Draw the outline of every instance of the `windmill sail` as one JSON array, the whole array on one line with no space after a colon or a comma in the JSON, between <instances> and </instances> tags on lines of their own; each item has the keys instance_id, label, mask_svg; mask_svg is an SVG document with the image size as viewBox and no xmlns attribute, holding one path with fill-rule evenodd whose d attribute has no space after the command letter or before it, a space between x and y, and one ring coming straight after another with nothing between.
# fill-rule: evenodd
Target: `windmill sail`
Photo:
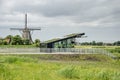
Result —
<instances>
[{"instance_id":1,"label":"windmill sail","mask_svg":"<svg viewBox=\"0 0 120 80\"><path fill-rule=\"evenodd\" d=\"M17 30L22 31L22 38L26 40L28 40L32 43L33 43L31 35L31 31L37 30L41 30L41 28L37 27L39 28L28 28L27 25L27 14L25 14L25 28L10 28L10 30Z\"/></svg>"}]
</instances>

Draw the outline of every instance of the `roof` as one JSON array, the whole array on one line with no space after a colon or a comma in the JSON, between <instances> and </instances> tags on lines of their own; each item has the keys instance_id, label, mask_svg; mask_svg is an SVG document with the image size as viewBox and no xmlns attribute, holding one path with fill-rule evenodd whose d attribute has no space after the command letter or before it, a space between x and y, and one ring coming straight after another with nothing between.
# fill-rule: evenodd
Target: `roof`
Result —
<instances>
[{"instance_id":1,"label":"roof","mask_svg":"<svg viewBox=\"0 0 120 80\"><path fill-rule=\"evenodd\" d=\"M70 34L63 37L75 37L80 36L86 34L84 33L72 33L74 34Z\"/></svg>"},{"instance_id":2,"label":"roof","mask_svg":"<svg viewBox=\"0 0 120 80\"><path fill-rule=\"evenodd\" d=\"M60 38L53 38L55 39L48 40L43 43L49 43L54 42L58 40L60 40Z\"/></svg>"},{"instance_id":3,"label":"roof","mask_svg":"<svg viewBox=\"0 0 120 80\"><path fill-rule=\"evenodd\" d=\"M61 41L72 38L77 38L83 36L81 35L85 35L85 33L75 33L67 35L62 38L55 38L44 42L42 43L47 43L48 44L49 43L53 43Z\"/></svg>"}]
</instances>

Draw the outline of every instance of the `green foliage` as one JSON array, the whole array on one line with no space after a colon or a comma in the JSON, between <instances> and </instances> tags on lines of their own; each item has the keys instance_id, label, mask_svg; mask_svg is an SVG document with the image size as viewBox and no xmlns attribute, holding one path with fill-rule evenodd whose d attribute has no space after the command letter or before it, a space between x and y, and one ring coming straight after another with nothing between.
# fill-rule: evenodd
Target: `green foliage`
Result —
<instances>
[{"instance_id":1,"label":"green foliage","mask_svg":"<svg viewBox=\"0 0 120 80\"><path fill-rule=\"evenodd\" d=\"M103 44L103 42L97 42L98 47L99 46L102 46Z\"/></svg>"},{"instance_id":2,"label":"green foliage","mask_svg":"<svg viewBox=\"0 0 120 80\"><path fill-rule=\"evenodd\" d=\"M120 41L117 41L113 43L114 45L119 46L120 46Z\"/></svg>"},{"instance_id":3,"label":"green foliage","mask_svg":"<svg viewBox=\"0 0 120 80\"><path fill-rule=\"evenodd\" d=\"M96 45L96 42L94 41L93 40L91 44L93 45Z\"/></svg>"},{"instance_id":4,"label":"green foliage","mask_svg":"<svg viewBox=\"0 0 120 80\"><path fill-rule=\"evenodd\" d=\"M99 42L94 41L90 42L83 42L79 44L83 45L87 45L98 46L103 46L105 44L103 42Z\"/></svg>"},{"instance_id":5,"label":"green foliage","mask_svg":"<svg viewBox=\"0 0 120 80\"><path fill-rule=\"evenodd\" d=\"M5 40L9 40L7 41L7 45L8 45L12 44L13 36L11 35L7 35L5 38Z\"/></svg>"},{"instance_id":6,"label":"green foliage","mask_svg":"<svg viewBox=\"0 0 120 80\"><path fill-rule=\"evenodd\" d=\"M3 40L1 38L0 40L0 45L2 45L3 44Z\"/></svg>"},{"instance_id":7,"label":"green foliage","mask_svg":"<svg viewBox=\"0 0 120 80\"><path fill-rule=\"evenodd\" d=\"M23 39L20 35L11 36L13 35L10 35L6 36L6 37L2 39L1 37L0 41L0 45L31 45L33 43L29 42L31 41L27 39ZM41 40L37 39L35 41L35 46L39 47L40 43L40 41Z\"/></svg>"},{"instance_id":8,"label":"green foliage","mask_svg":"<svg viewBox=\"0 0 120 80\"><path fill-rule=\"evenodd\" d=\"M5 45L9 44L6 42L8 41L3 40L2 44Z\"/></svg>"},{"instance_id":9,"label":"green foliage","mask_svg":"<svg viewBox=\"0 0 120 80\"><path fill-rule=\"evenodd\" d=\"M6 40L0 40L0 45L7 45L8 44Z\"/></svg>"},{"instance_id":10,"label":"green foliage","mask_svg":"<svg viewBox=\"0 0 120 80\"><path fill-rule=\"evenodd\" d=\"M12 41L12 45L22 45L23 44L22 39L19 35L15 35L17 36L14 36Z\"/></svg>"},{"instance_id":11,"label":"green foliage","mask_svg":"<svg viewBox=\"0 0 120 80\"><path fill-rule=\"evenodd\" d=\"M35 39L35 45L36 47L40 47L40 40L39 39Z\"/></svg>"},{"instance_id":12,"label":"green foliage","mask_svg":"<svg viewBox=\"0 0 120 80\"><path fill-rule=\"evenodd\" d=\"M4 38L7 39L12 39L14 37L12 35L8 35Z\"/></svg>"},{"instance_id":13,"label":"green foliage","mask_svg":"<svg viewBox=\"0 0 120 80\"><path fill-rule=\"evenodd\" d=\"M31 44L30 41L31 40L25 39L21 41L24 43L22 44L26 45L30 45Z\"/></svg>"}]
</instances>

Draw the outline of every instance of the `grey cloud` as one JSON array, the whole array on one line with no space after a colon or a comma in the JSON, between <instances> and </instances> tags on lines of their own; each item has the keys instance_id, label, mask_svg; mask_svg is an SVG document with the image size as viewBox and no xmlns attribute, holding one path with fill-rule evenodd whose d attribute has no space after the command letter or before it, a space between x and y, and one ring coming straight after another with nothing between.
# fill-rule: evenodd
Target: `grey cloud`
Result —
<instances>
[{"instance_id":1,"label":"grey cloud","mask_svg":"<svg viewBox=\"0 0 120 80\"><path fill-rule=\"evenodd\" d=\"M119 13L120 8L119 10L120 6L116 5L118 4L118 0L117 3L115 0L113 4L113 1L109 1L109 5L107 1L101 4L98 4L90 8L88 6L88 10L83 11L82 14L80 12L79 16L76 16L72 18L77 20L74 20L78 22L80 21L80 22L84 21L82 22L87 21L87 22L92 21L101 20L107 17L114 16L118 17L120 14L119 15L120 11Z\"/></svg>"},{"instance_id":2,"label":"grey cloud","mask_svg":"<svg viewBox=\"0 0 120 80\"><path fill-rule=\"evenodd\" d=\"M34 0L30 0L29 3L22 1L18 3L20 4L15 4L15 8L14 6L13 11L25 13L26 12L32 13L36 13L41 14L47 17L52 17L67 16L71 16L69 17L74 19L73 20L77 21L75 22L84 21L82 22L86 21L90 21L102 19L111 15L115 15L117 11L119 13L118 9L119 10L120 10L119 7L120 9L119 3L120 1L118 0L73 0L75 1L71 0L53 0L49 1L49 0L44 4L43 5L39 4L34 5L34 2L33 4L30 2Z\"/></svg>"},{"instance_id":3,"label":"grey cloud","mask_svg":"<svg viewBox=\"0 0 120 80\"><path fill-rule=\"evenodd\" d=\"M18 25L16 24L21 25L23 21L23 26L24 24L24 16L23 14L27 12L30 13L31 16L34 22L33 23L31 22L32 25L38 25L43 24L43 27L45 24L49 27L47 31L44 32L44 30L43 30L44 34L43 35L47 34L48 36L51 31L55 35L50 35L54 37L58 31L58 33L57 35L65 33L80 32L92 33L91 35L87 35L89 36L93 35L93 39L94 37L94 33L96 33L95 38L97 35L97 29L99 35L102 35L106 34L105 38L106 37L109 32L111 32L112 38L115 35L120 36L116 34L119 32L120 32L120 26L119 28L120 22L120 4L119 6L120 0L2 0L3 2L0 1L0 18L0 27L3 26ZM99 31L104 31L104 33L105 34L103 34ZM33 16L37 15L37 21L35 17ZM9 1L13 1L11 2L9 4ZM12 16L7 16L7 15L11 15ZM104 38L104 37L101 36L101 38ZM59 30L59 31L56 30L60 29ZM22 16L17 16L20 15ZM64 30L62 29L65 28ZM114 34L113 36L112 33ZM68 28L69 26L69 30ZM105 30L103 30L104 28ZM3 23L5 24L2 24ZM106 30L106 33L105 31ZM110 40L110 37L109 38Z\"/></svg>"},{"instance_id":4,"label":"grey cloud","mask_svg":"<svg viewBox=\"0 0 120 80\"><path fill-rule=\"evenodd\" d=\"M46 4L42 5L36 4L38 5L30 5L32 4L25 5L27 4L15 5L18 6L14 9L17 11L24 11L22 12L26 11L36 13L37 12L45 16L50 16L48 17L52 16L50 17L65 15L65 16L68 15L75 13L76 13L76 12L79 7L78 4L79 6L79 4L75 2L73 3L74 2L70 0L68 4L68 0L64 1L64 2L61 0L56 1L52 0L54 1L48 1Z\"/></svg>"},{"instance_id":5,"label":"grey cloud","mask_svg":"<svg viewBox=\"0 0 120 80\"><path fill-rule=\"evenodd\" d=\"M16 6L13 10L15 9L17 11L21 11L22 12L26 11L31 12L37 12L42 14L46 16L50 16L48 17L53 16L60 16L64 15L62 16L66 15L64 16L68 15L72 15L77 13L81 10L87 9L86 4L88 7L93 4L95 3L90 3L90 0L73 0L75 1L71 0L52 0L50 1L48 0L46 4L43 5L39 4L33 5L35 4L30 3L26 4L26 1L24 4L22 1L18 4L16 5L15 3ZM31 2L30 0L29 2Z\"/></svg>"},{"instance_id":6,"label":"grey cloud","mask_svg":"<svg viewBox=\"0 0 120 80\"><path fill-rule=\"evenodd\" d=\"M117 16L120 16L120 7L119 3L120 1L118 0L73 0L75 1L71 0L45 0L45 3L44 4L40 4L42 3L42 0L25 0L25 1L23 0L17 1L11 0L14 1L14 7L11 8L9 12L12 12L7 14L13 14L14 12L23 13L27 13L25 12L39 14L46 16L44 17L53 17L51 18L57 17L61 17L61 16L65 17L73 22L77 23L90 22L96 21L100 21L100 23L110 22L114 22L119 21L120 18ZM38 2L36 5L35 1L39 1ZM4 10L7 11L7 9ZM7 1L9 0L4 0Z\"/></svg>"}]
</instances>

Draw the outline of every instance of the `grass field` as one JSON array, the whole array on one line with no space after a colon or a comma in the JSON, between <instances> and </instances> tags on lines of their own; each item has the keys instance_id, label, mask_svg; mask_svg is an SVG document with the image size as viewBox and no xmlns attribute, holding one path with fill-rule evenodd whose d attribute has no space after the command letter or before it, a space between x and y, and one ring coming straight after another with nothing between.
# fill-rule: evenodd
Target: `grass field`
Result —
<instances>
[{"instance_id":1,"label":"grass field","mask_svg":"<svg viewBox=\"0 0 120 80\"><path fill-rule=\"evenodd\" d=\"M102 61L93 60L89 59L89 61L86 57L86 60L79 60L77 59L71 60L71 57L67 57L67 60L63 58L63 60L58 60L54 59L51 55L32 55L26 56L28 55L1 55L0 58L0 80L120 80L120 61L118 60L113 60L108 58L108 60L105 59L108 57L101 57L106 60L100 60ZM46 56L47 56L47 61L46 59L42 59ZM36 59L35 56L38 56ZM49 61L50 56L51 58ZM100 56L99 59L101 59L101 58ZM51 60L52 58L53 58L53 60ZM95 55L94 56L95 58Z\"/></svg>"},{"instance_id":2,"label":"grass field","mask_svg":"<svg viewBox=\"0 0 120 80\"><path fill-rule=\"evenodd\" d=\"M0 80L120 80L120 60L115 60L107 56L98 54L60 54L62 55L58 54L29 54L17 55L19 54L9 55L1 54L0 57ZM120 57L120 51L119 53L120 47L112 46L114 47L94 46L78 46L76 47L83 48L101 48L105 49L109 51L115 55L119 57ZM20 48L24 46L22 46L17 47ZM26 46L25 46L25 48L30 48ZM32 47L31 45L30 49ZM1 46L4 47L6 46ZM14 45L13 47L15 47Z\"/></svg>"},{"instance_id":3,"label":"grass field","mask_svg":"<svg viewBox=\"0 0 120 80\"><path fill-rule=\"evenodd\" d=\"M119 57L120 57L120 46L75 46L75 48L91 48L89 49L94 48L98 48L106 50L110 52Z\"/></svg>"},{"instance_id":4,"label":"grass field","mask_svg":"<svg viewBox=\"0 0 120 80\"><path fill-rule=\"evenodd\" d=\"M0 48L35 48L37 47L33 44L34 45L0 45Z\"/></svg>"}]
</instances>

